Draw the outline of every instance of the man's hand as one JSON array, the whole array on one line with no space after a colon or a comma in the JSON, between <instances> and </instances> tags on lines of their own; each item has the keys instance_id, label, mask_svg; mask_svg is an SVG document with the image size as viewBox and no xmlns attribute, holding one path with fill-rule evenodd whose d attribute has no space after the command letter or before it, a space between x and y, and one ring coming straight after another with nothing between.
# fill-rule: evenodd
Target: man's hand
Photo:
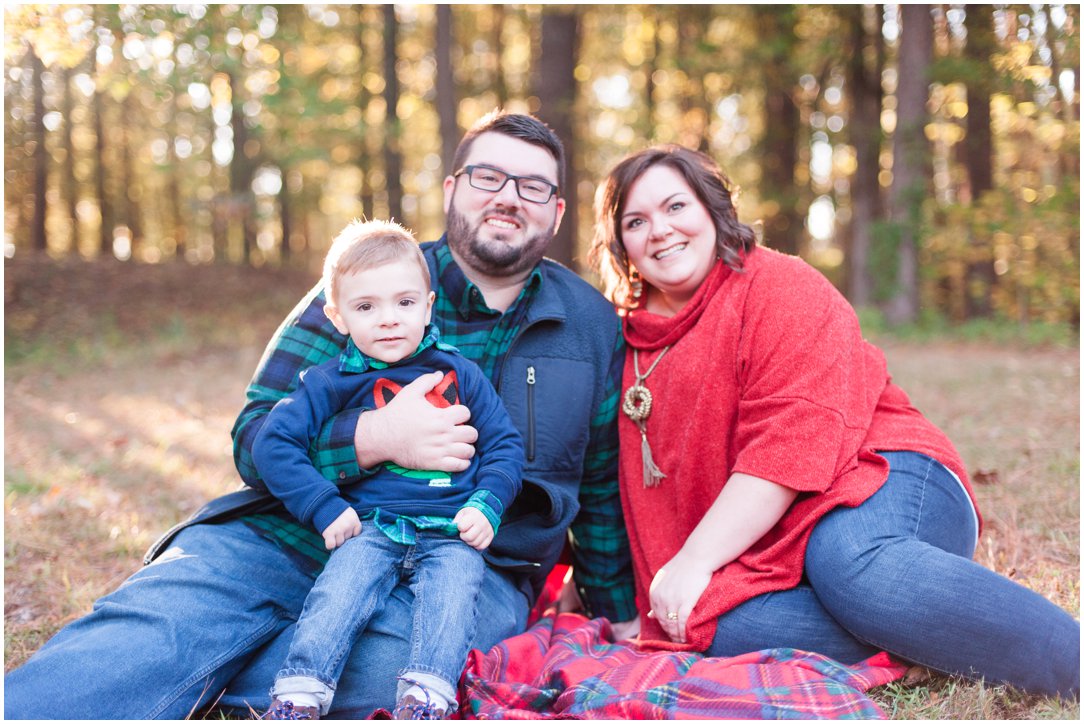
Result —
<instances>
[{"instance_id":1,"label":"man's hand","mask_svg":"<svg viewBox=\"0 0 1084 724\"><path fill-rule=\"evenodd\" d=\"M584 612L584 607L572 575L573 570L569 569L556 602L556 609L558 613L571 612ZM636 615L632 620L621 622L610 622L615 642L633 638L639 634L641 626L640 616Z\"/></svg>"},{"instance_id":2,"label":"man's hand","mask_svg":"<svg viewBox=\"0 0 1084 724\"><path fill-rule=\"evenodd\" d=\"M332 550L343 544L347 540L360 534L361 530L361 523L357 512L352 508L348 508L333 521L326 527L322 533L327 550Z\"/></svg>"},{"instance_id":3,"label":"man's hand","mask_svg":"<svg viewBox=\"0 0 1084 724\"><path fill-rule=\"evenodd\" d=\"M623 622L612 622L611 627L615 641L620 641L634 638L639 635L641 627L641 620L638 614L633 619Z\"/></svg>"},{"instance_id":4,"label":"man's hand","mask_svg":"<svg viewBox=\"0 0 1084 724\"><path fill-rule=\"evenodd\" d=\"M440 409L424 398L443 379L443 372L437 371L420 376L406 386L384 407L365 412L359 417L355 433L355 449L359 465L365 469L389 461L411 470L432 470L452 473L466 470L475 452L474 444L478 436L475 428L466 424L470 417L470 410L462 404Z\"/></svg>"},{"instance_id":5,"label":"man's hand","mask_svg":"<svg viewBox=\"0 0 1084 724\"><path fill-rule=\"evenodd\" d=\"M475 507L465 507L460 509L454 519L459 531L461 539L469 545L479 551L485 550L490 544L494 537L493 527L483 513Z\"/></svg>"},{"instance_id":6,"label":"man's hand","mask_svg":"<svg viewBox=\"0 0 1084 724\"><path fill-rule=\"evenodd\" d=\"M573 577L573 571L570 567L565 576L564 581L560 592L556 601L556 609L558 613L575 612L579 612L583 613L585 608L576 586L576 583Z\"/></svg>"}]
</instances>

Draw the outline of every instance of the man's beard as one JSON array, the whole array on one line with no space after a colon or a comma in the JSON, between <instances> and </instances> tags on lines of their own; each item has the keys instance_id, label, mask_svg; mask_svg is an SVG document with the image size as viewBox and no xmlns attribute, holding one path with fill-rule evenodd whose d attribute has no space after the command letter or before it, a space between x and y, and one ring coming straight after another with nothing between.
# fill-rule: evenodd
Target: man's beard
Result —
<instances>
[{"instance_id":1,"label":"man's beard","mask_svg":"<svg viewBox=\"0 0 1084 724\"><path fill-rule=\"evenodd\" d=\"M478 226L471 228L465 216L458 212L453 203L447 214L447 236L449 245L466 264L473 269L489 276L511 276L530 270L544 257L545 251L553 237L551 231L542 231L526 238L525 244L520 247L515 247L498 239L488 240L480 238L479 230L484 221L479 222Z\"/></svg>"}]
</instances>

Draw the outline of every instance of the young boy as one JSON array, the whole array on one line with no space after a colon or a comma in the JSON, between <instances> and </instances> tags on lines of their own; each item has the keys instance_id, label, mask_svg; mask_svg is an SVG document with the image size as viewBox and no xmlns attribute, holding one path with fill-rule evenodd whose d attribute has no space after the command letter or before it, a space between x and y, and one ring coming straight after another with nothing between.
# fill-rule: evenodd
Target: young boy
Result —
<instances>
[{"instance_id":1,"label":"young boy","mask_svg":"<svg viewBox=\"0 0 1084 724\"><path fill-rule=\"evenodd\" d=\"M409 581L415 597L411 660L400 676L395 718L441 718L456 711L456 685L472 640L477 616L475 602L485 565L482 554L494 537L502 515L520 490L524 454L521 439L490 382L477 366L443 343L430 323L433 300L427 263L412 236L393 221L354 221L335 238L324 265L325 312L339 332L349 337L341 356L303 372L297 390L274 406L253 447L255 463L268 488L302 524L316 526L332 555L307 598L287 658L276 678L266 719L317 718L327 712L353 640L401 579ZM443 371L441 382L425 398L438 407L467 404L478 435L475 455L466 471L453 474L406 470L389 462L355 485L340 488L320 475L309 460L309 448L325 420L344 408L381 407L418 375Z\"/></svg>"}]
</instances>

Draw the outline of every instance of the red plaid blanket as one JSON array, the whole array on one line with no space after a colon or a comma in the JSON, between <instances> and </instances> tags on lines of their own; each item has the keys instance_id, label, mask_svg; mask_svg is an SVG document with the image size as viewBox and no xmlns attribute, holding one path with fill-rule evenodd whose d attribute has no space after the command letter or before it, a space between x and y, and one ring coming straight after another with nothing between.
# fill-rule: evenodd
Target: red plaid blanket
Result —
<instances>
[{"instance_id":1,"label":"red plaid blanket","mask_svg":"<svg viewBox=\"0 0 1084 724\"><path fill-rule=\"evenodd\" d=\"M548 614L523 633L492 648L487 654L472 649L459 688L462 718L541 719L672 719L885 718L884 713L863 692L901 677L907 669L882 653L854 666L845 666L825 657L791 649L772 649L730 658L707 658L700 654L641 651L629 643L614 643L609 623L604 619L588 620L580 614Z\"/></svg>"}]
</instances>

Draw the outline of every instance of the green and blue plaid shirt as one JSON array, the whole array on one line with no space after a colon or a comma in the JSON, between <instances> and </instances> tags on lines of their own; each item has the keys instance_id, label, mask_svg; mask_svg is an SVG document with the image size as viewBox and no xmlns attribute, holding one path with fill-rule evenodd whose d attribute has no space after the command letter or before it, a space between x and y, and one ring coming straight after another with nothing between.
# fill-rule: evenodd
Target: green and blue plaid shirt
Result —
<instances>
[{"instance_id":1,"label":"green and blue plaid shirt","mask_svg":"<svg viewBox=\"0 0 1084 724\"><path fill-rule=\"evenodd\" d=\"M577 581L589 604L621 622L636 616L627 542L616 477L617 444L615 431L621 381L619 375L607 382L606 397L591 419L590 440L579 496L581 510L571 527L575 551ZM301 301L273 337L247 391L248 403L233 428L235 461L242 478L251 483L260 480L249 451L260 418L296 387L299 372L340 354L347 341L323 315L323 291L316 287ZM478 287L466 278L443 241L435 246L434 320L442 341L457 347L462 354L479 365L495 386L499 387L501 365L544 278L536 267L515 303L504 313L488 308ZM342 484L360 480L367 472L358 467L354 445L354 432L360 410L343 411L328 421L309 452L315 465L324 477ZM243 520L275 540L301 564L317 573L328 557L321 536L284 512L248 516ZM619 335L614 355L623 355L623 341Z\"/></svg>"}]
</instances>

